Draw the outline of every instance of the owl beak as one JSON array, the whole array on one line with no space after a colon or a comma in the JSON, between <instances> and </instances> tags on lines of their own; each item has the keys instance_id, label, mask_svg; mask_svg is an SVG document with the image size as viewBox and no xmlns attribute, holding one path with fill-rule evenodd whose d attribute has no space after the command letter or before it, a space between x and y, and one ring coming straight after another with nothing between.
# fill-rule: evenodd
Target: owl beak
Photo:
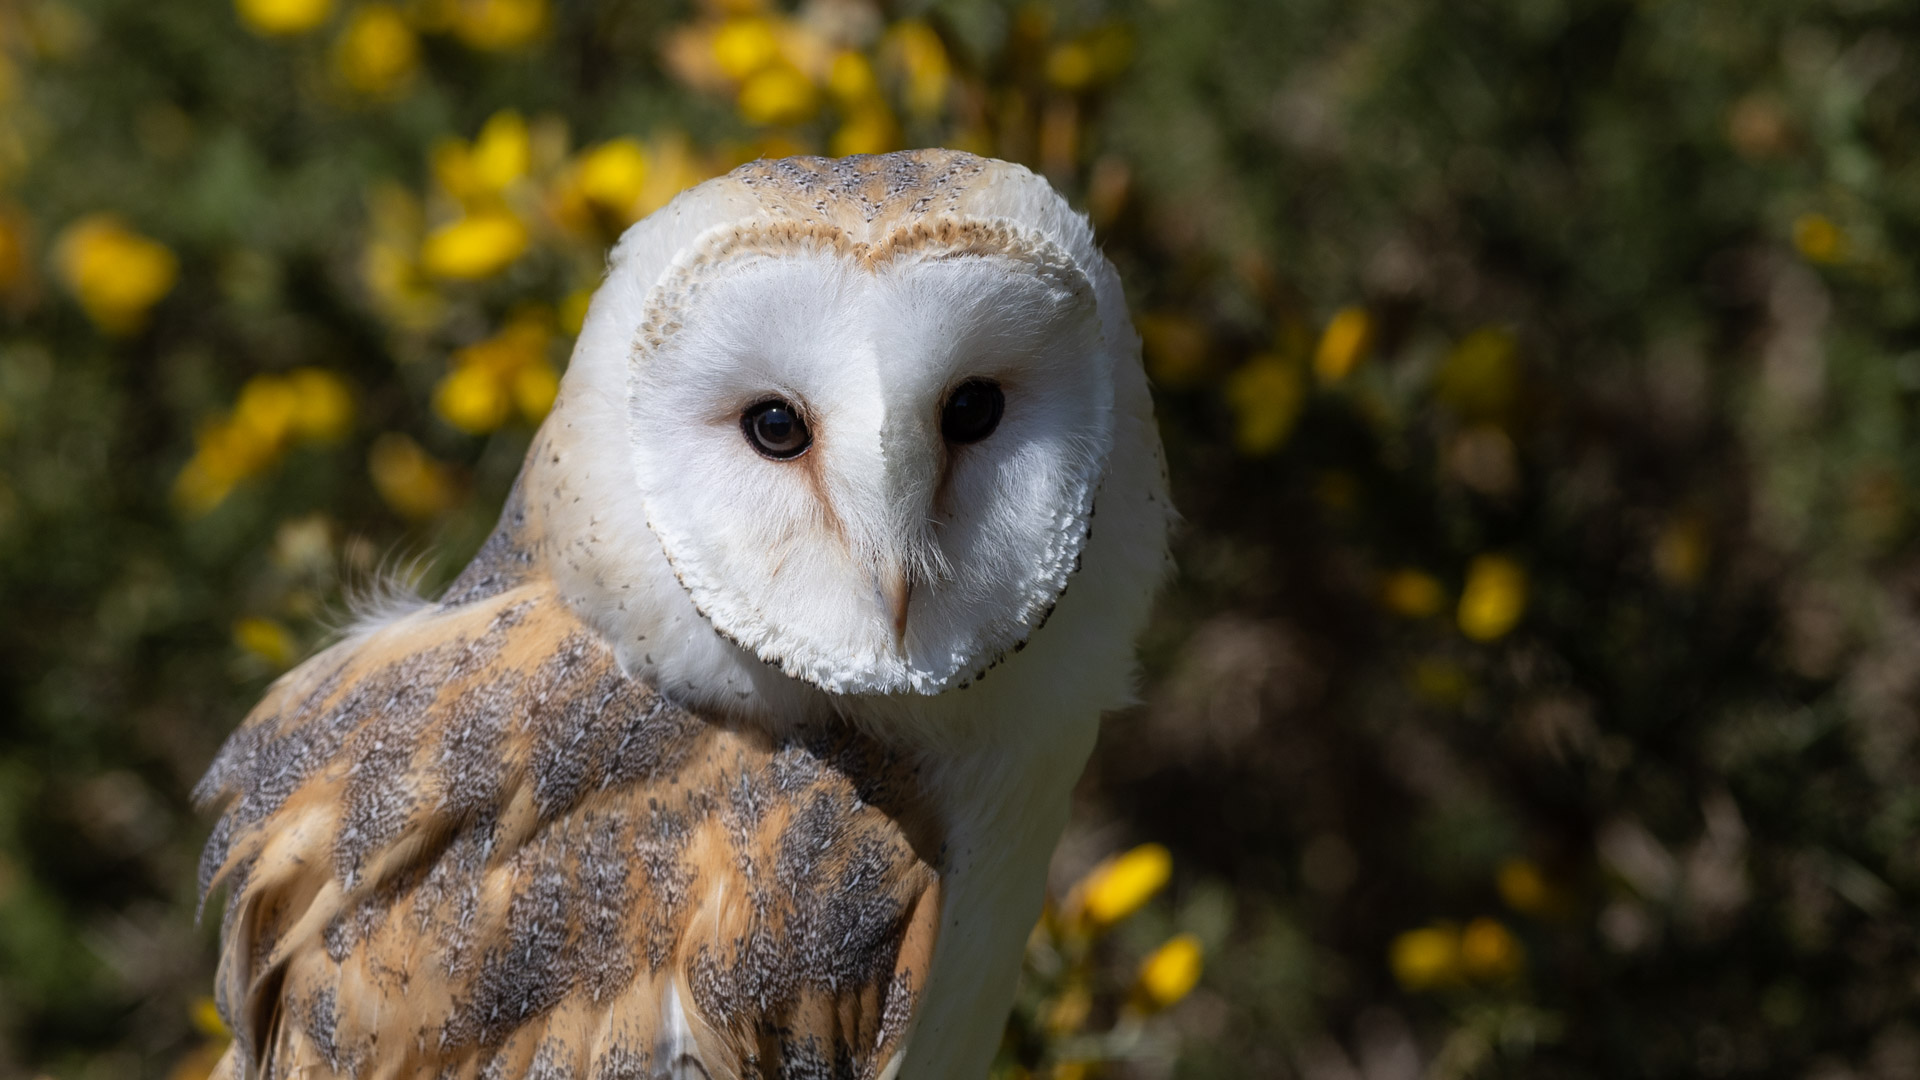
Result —
<instances>
[{"instance_id":1,"label":"owl beak","mask_svg":"<svg viewBox=\"0 0 1920 1080\"><path fill-rule=\"evenodd\" d=\"M882 602L890 618L896 652L902 656L906 655L905 637L908 621L912 582L904 568L895 568L881 576L878 583Z\"/></svg>"}]
</instances>

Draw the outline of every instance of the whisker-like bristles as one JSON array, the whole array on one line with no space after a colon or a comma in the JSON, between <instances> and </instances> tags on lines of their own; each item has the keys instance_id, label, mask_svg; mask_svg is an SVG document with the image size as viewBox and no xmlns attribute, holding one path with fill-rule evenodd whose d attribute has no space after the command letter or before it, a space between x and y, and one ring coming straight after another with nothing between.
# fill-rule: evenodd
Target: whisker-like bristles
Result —
<instances>
[{"instance_id":1,"label":"whisker-like bristles","mask_svg":"<svg viewBox=\"0 0 1920 1080\"><path fill-rule=\"evenodd\" d=\"M342 640L365 636L405 617L432 603L421 593L432 558L425 552L396 549L381 558L380 563L360 578L349 577L342 588L344 611L326 620L329 639Z\"/></svg>"}]
</instances>

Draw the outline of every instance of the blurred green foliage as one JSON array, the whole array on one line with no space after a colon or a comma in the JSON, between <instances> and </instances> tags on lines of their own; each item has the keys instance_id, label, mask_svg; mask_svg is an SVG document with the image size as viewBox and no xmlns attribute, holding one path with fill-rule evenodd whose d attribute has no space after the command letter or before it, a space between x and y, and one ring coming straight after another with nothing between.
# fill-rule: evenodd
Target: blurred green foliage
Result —
<instances>
[{"instance_id":1,"label":"blurred green foliage","mask_svg":"<svg viewBox=\"0 0 1920 1080\"><path fill-rule=\"evenodd\" d=\"M1053 0L808 0L806 4L371 0L16 0L0 9L0 783L0 1076L161 1077L204 1069L192 1004L210 984L212 927L193 924L192 866L204 828L185 792L267 679L323 640L347 590L400 562L441 583L479 543L545 404L608 241L681 187L756 155L951 144L1030 163L1089 212L1128 285L1156 387L1184 525L1178 579L1147 642L1144 706L1112 720L1081 793L999 1068L1028 1077L1920 1076L1920 550L1914 546L1920 347L1920 9L1890 0Z\"/></svg>"}]
</instances>

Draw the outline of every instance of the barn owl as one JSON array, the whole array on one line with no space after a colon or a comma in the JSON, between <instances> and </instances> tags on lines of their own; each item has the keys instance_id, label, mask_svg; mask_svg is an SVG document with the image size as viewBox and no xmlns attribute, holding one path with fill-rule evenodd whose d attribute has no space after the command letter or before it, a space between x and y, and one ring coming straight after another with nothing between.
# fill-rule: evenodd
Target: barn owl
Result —
<instances>
[{"instance_id":1,"label":"barn owl","mask_svg":"<svg viewBox=\"0 0 1920 1080\"><path fill-rule=\"evenodd\" d=\"M690 1078L981 1078L996 1049L1050 858L1102 713L1129 700L1133 645L1166 566L1170 507L1149 394L1118 279L1083 219L1027 169L951 151L755 162L690 190L630 230L613 250L552 412L536 435L495 532L442 596L372 616L275 684L214 761L197 797L224 807L202 861L200 889L227 888L216 1000L236 1039L216 1075L230 1077Z\"/></svg>"}]
</instances>

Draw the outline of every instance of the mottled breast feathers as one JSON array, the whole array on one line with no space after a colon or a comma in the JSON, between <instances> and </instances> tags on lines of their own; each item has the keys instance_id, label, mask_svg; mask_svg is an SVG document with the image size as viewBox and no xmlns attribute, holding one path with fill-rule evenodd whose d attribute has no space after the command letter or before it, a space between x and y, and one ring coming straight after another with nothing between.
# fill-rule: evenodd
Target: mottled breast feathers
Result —
<instances>
[{"instance_id":1,"label":"mottled breast feathers","mask_svg":"<svg viewBox=\"0 0 1920 1080\"><path fill-rule=\"evenodd\" d=\"M542 1080L625 1080L657 1077L884 1078L896 1070L939 927L939 841L930 816L914 802L913 764L843 724L782 734L685 710L621 671L608 648L559 601L546 580L521 573L505 539L450 590L447 599L332 647L280 681L224 748L197 795L225 808L203 858L201 891L228 887L217 1002L237 1037L220 1077L536 1077Z\"/></svg>"}]
</instances>

